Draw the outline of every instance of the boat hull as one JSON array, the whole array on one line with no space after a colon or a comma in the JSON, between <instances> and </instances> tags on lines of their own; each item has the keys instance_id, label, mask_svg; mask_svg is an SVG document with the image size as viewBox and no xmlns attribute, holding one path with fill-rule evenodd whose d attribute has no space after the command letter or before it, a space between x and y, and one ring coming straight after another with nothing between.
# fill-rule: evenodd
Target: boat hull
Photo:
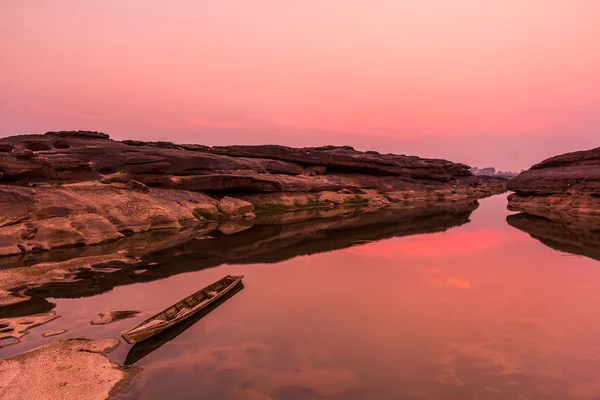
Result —
<instances>
[{"instance_id":1,"label":"boat hull","mask_svg":"<svg viewBox=\"0 0 600 400\"><path fill-rule=\"evenodd\" d=\"M234 288L241 283L242 279L241 277L234 282L218 293L218 294L194 308L188 313L180 318L176 318L164 324L157 326L151 327L135 332L127 332L121 335L126 342L130 344L134 344L148 339L188 319L200 311L205 309L215 302L217 301Z\"/></svg>"}]
</instances>

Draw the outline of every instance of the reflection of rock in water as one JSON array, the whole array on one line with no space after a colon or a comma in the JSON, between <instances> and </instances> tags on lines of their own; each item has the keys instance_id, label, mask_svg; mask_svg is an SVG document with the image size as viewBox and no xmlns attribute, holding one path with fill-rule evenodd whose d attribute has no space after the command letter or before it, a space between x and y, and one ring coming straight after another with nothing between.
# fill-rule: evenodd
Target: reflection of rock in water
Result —
<instances>
[{"instance_id":1,"label":"reflection of rock in water","mask_svg":"<svg viewBox=\"0 0 600 400\"><path fill-rule=\"evenodd\" d=\"M147 340L136 344L129 351L125 360L124 365L129 365L133 364L168 342L174 339L200 320L243 289L244 285L241 282L222 297L213 303L208 307L195 314L190 318L170 328Z\"/></svg>"},{"instance_id":2,"label":"reflection of rock in water","mask_svg":"<svg viewBox=\"0 0 600 400\"><path fill-rule=\"evenodd\" d=\"M527 233L547 246L556 250L577 255L582 255L600 261L600 227L596 225L570 220L553 220L524 213L510 215L507 218L508 224L518 229Z\"/></svg>"},{"instance_id":3,"label":"reflection of rock in water","mask_svg":"<svg viewBox=\"0 0 600 400\"><path fill-rule=\"evenodd\" d=\"M108 291L117 286L156 280L181 273L227 264L275 263L299 256L331 251L350 247L366 241L374 241L395 237L443 231L469 222L470 214L479 206L476 200L458 202L416 203L400 203L386 209L366 212L361 209L314 210L259 218L252 228L227 235L219 231L217 225L208 225L198 230L162 233L158 235L135 235L126 241L107 244L107 255L98 255L102 246L96 246L92 249L70 249L90 259L105 258L105 262L74 268L69 272L73 275L68 279L59 279L37 283L18 291L28 296L42 298L72 298L95 295ZM18 303L5 307L5 312L10 312L13 307L20 307ZM44 261L52 260L50 252L41 256ZM24 272L33 271L39 264L30 267L22 268ZM67 262L71 265L78 265L76 256ZM207 234L215 238L207 240L197 240ZM5 290L11 290L10 284L4 281ZM138 257L142 262L134 262L133 257ZM27 257L28 263L32 263L32 257ZM21 277L18 286L23 286ZM64 259L66 252L58 258Z\"/></svg>"},{"instance_id":4,"label":"reflection of rock in water","mask_svg":"<svg viewBox=\"0 0 600 400\"><path fill-rule=\"evenodd\" d=\"M97 318L89 322L92 325L103 325L108 324L119 321L123 319L133 318L142 311L132 311L126 310L128 311L111 311L103 312L99 313Z\"/></svg>"}]
</instances>

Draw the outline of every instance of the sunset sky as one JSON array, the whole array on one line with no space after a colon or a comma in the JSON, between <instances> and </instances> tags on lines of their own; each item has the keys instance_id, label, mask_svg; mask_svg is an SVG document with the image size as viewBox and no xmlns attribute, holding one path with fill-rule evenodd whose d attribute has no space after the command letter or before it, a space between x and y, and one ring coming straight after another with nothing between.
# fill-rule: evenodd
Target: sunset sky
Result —
<instances>
[{"instance_id":1,"label":"sunset sky","mask_svg":"<svg viewBox=\"0 0 600 400\"><path fill-rule=\"evenodd\" d=\"M198 1L170 0L0 0L0 136L60 129L88 129L104 131L116 139L164 140L207 144L258 144L271 143L298 146L349 144L359 149L446 158L476 166L518 170L555 154L600 146L600 1L596 0L238 0Z\"/></svg>"}]
</instances>

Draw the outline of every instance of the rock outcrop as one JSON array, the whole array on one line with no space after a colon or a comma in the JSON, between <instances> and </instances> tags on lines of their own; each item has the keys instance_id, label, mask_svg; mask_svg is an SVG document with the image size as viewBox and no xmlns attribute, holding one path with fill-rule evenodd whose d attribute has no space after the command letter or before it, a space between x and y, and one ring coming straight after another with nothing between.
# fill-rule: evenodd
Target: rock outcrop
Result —
<instances>
[{"instance_id":1,"label":"rock outcrop","mask_svg":"<svg viewBox=\"0 0 600 400\"><path fill-rule=\"evenodd\" d=\"M595 149L564 154L547 159L537 164L510 181L509 186L510 190L526 195L572 194L576 195L585 194L600 194L600 147Z\"/></svg>"},{"instance_id":2,"label":"rock outcrop","mask_svg":"<svg viewBox=\"0 0 600 400\"><path fill-rule=\"evenodd\" d=\"M218 209L222 212L227 215L241 215L241 216L254 210L254 206L250 203L246 201L227 196L218 201Z\"/></svg>"},{"instance_id":3,"label":"rock outcrop","mask_svg":"<svg viewBox=\"0 0 600 400\"><path fill-rule=\"evenodd\" d=\"M37 135L20 135L0 139L0 206L5 211L0 216L0 256L46 250L58 247L98 244L135 233L157 229L176 229L208 220L254 218L256 213L331 206L357 206L386 207L391 203L411 200L434 201L453 199L480 198L505 191L504 181L473 176L466 165L443 160L372 152L361 152L347 146L330 146L298 149L281 146L241 146L211 147L199 145L179 145L168 142L113 141L104 133L89 131L60 131ZM221 232L234 232L241 227L222 225Z\"/></svg>"},{"instance_id":4,"label":"rock outcrop","mask_svg":"<svg viewBox=\"0 0 600 400\"><path fill-rule=\"evenodd\" d=\"M4 211L0 216L0 255L8 255L31 251L44 251L52 248L98 244L117 239L130 234L156 229L178 229L198 223L194 213L200 204L211 213L218 214L217 201L201 193L178 190L165 191L154 189L144 192L106 185L97 185L42 187L37 188L0 185L0 208Z\"/></svg>"},{"instance_id":5,"label":"rock outcrop","mask_svg":"<svg viewBox=\"0 0 600 400\"><path fill-rule=\"evenodd\" d=\"M102 400L108 398L111 391L115 386L126 377L125 372L112 362L103 354L118 345L118 339L89 340L85 339L73 339L51 343L10 358L0 361L0 398L7 400L38 399L51 399Z\"/></svg>"},{"instance_id":6,"label":"rock outcrop","mask_svg":"<svg viewBox=\"0 0 600 400\"><path fill-rule=\"evenodd\" d=\"M22 337L29 333L28 331L33 328L45 324L58 318L55 312L51 311L49 312L44 312L20 317L10 318L4 318L0 319L0 348L20 342Z\"/></svg>"},{"instance_id":7,"label":"rock outcrop","mask_svg":"<svg viewBox=\"0 0 600 400\"><path fill-rule=\"evenodd\" d=\"M209 221L201 227L170 231L157 230L134 234L116 241L94 246L77 247L51 250L47 252L0 258L0 318L13 318L25 315L51 311L54 306L44 299L75 298L100 294L119 286L151 281L186 272L228 264L276 263L296 257L347 248L370 241L426 233L439 232L468 223L470 215L479 206L475 199L438 201L414 201L390 204L387 208L353 207L320 208L279 213L260 212L255 220L227 220Z\"/></svg>"},{"instance_id":8,"label":"rock outcrop","mask_svg":"<svg viewBox=\"0 0 600 400\"><path fill-rule=\"evenodd\" d=\"M592 150L569 153L553 157L533 166L508 183L508 189L516 192L509 196L509 202L508 209L523 212L557 221L577 220L600 227L600 147Z\"/></svg>"},{"instance_id":9,"label":"rock outcrop","mask_svg":"<svg viewBox=\"0 0 600 400\"><path fill-rule=\"evenodd\" d=\"M250 191L254 192L338 190L347 186L380 188L385 189L389 187L403 188L428 182L434 186L444 184L475 187L479 179L472 175L468 166L444 160L371 152L361 152L347 146L330 146L298 149L275 145L211 147L196 145L178 145L166 142L112 141L105 133L76 131L72 132L49 132L43 135L21 135L0 139L0 160L1 183L18 184L49 181L67 183L101 180L125 183L133 179L149 186L212 191Z\"/></svg>"}]
</instances>

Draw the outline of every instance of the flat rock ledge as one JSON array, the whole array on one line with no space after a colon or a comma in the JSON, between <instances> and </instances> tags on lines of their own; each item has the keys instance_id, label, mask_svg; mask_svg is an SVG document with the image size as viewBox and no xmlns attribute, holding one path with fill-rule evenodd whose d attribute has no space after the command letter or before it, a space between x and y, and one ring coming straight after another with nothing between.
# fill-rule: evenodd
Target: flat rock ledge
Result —
<instances>
[{"instance_id":1,"label":"flat rock ledge","mask_svg":"<svg viewBox=\"0 0 600 400\"><path fill-rule=\"evenodd\" d=\"M41 399L50 400L103 400L108 398L112 389L126 377L126 373L103 354L118 346L118 339L89 340L85 339L71 339L73 340L58 341L0 361L0 397L4 400Z\"/></svg>"},{"instance_id":2,"label":"flat rock ledge","mask_svg":"<svg viewBox=\"0 0 600 400\"><path fill-rule=\"evenodd\" d=\"M506 181L472 175L467 165L439 159L428 159L412 156L358 151L348 146L297 148L270 145L213 147L162 142L114 141L107 134L93 131L60 131L37 135L22 135L0 138L0 247L0 257L47 251L56 248L98 245L150 230L178 230L210 221L229 220L253 220L260 214L295 210L341 206L383 208L392 203L411 201L438 201L451 199L480 198L506 191ZM224 223L221 232L230 234L252 225L252 223Z\"/></svg>"},{"instance_id":3,"label":"flat rock ledge","mask_svg":"<svg viewBox=\"0 0 600 400\"><path fill-rule=\"evenodd\" d=\"M567 222L572 222L580 226L586 225L589 230L600 228L600 148L563 154L542 161L508 182L507 188L515 193L509 196L508 210L522 212L556 221Z\"/></svg>"},{"instance_id":4,"label":"flat rock ledge","mask_svg":"<svg viewBox=\"0 0 600 400\"><path fill-rule=\"evenodd\" d=\"M46 324L60 317L53 311L44 313L40 313L26 316L0 319L0 348L6 347L6 346L19 343L22 337L28 334L30 329Z\"/></svg>"},{"instance_id":5,"label":"flat rock ledge","mask_svg":"<svg viewBox=\"0 0 600 400\"><path fill-rule=\"evenodd\" d=\"M585 193L579 194L550 194L545 196L533 195L526 196L516 193L508 196L508 209L511 211L521 212L555 221L572 224L586 229L590 231L600 229L600 197L590 195Z\"/></svg>"},{"instance_id":6,"label":"flat rock ledge","mask_svg":"<svg viewBox=\"0 0 600 400\"><path fill-rule=\"evenodd\" d=\"M53 330L42 333L42 337L46 338L49 337L60 335L65 333L69 331L65 329L59 329L57 330Z\"/></svg>"}]
</instances>

